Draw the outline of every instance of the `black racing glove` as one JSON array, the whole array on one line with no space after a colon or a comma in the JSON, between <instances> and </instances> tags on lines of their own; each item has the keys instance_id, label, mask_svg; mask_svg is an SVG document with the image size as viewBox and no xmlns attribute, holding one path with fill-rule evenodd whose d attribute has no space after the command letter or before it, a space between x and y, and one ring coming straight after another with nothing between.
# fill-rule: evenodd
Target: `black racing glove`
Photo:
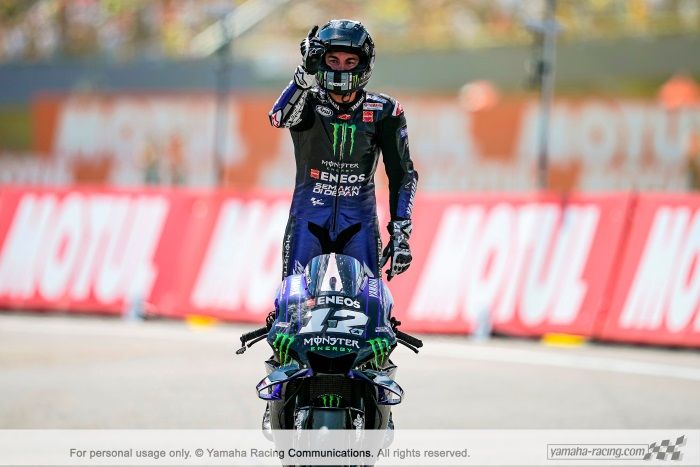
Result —
<instances>
[{"instance_id":1,"label":"black racing glove","mask_svg":"<svg viewBox=\"0 0 700 467\"><path fill-rule=\"evenodd\" d=\"M314 26L309 32L307 36L300 44L300 49L302 57L302 65L306 73L314 75L318 72L321 62L326 51L326 46L316 35L319 26Z\"/></svg>"},{"instance_id":2,"label":"black racing glove","mask_svg":"<svg viewBox=\"0 0 700 467\"><path fill-rule=\"evenodd\" d=\"M387 227L390 234L390 239L382 254L382 260L381 264L382 268L390 259L391 261L390 268L386 270L387 278L390 281L393 277L406 271L409 267L412 260L412 257L408 241L412 231L412 225L411 220L396 220L389 223Z\"/></svg>"}]
</instances>

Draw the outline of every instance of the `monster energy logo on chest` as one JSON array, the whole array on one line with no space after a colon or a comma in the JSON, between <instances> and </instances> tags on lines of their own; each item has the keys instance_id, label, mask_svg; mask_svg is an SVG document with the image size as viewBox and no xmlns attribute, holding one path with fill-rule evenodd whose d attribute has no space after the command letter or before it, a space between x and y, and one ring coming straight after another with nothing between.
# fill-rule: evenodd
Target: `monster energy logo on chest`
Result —
<instances>
[{"instance_id":1,"label":"monster energy logo on chest","mask_svg":"<svg viewBox=\"0 0 700 467\"><path fill-rule=\"evenodd\" d=\"M330 123L333 127L333 150L334 154L338 154L342 159L343 150L346 146L346 142L349 138L350 143L350 147L347 153L349 156L353 152L356 128L356 124L338 123Z\"/></svg>"}]
</instances>

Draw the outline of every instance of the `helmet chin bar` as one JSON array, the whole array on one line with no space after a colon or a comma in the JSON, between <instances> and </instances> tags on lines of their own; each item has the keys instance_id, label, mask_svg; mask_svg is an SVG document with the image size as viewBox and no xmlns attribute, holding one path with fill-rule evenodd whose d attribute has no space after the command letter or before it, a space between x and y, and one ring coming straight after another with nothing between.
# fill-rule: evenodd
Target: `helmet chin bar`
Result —
<instances>
[{"instance_id":1,"label":"helmet chin bar","mask_svg":"<svg viewBox=\"0 0 700 467\"><path fill-rule=\"evenodd\" d=\"M342 95L349 94L360 90L364 87L364 83L360 85L360 79L365 70L354 69L351 71L340 71L330 70L326 68L321 70L317 75L317 81L320 87L331 93Z\"/></svg>"}]
</instances>

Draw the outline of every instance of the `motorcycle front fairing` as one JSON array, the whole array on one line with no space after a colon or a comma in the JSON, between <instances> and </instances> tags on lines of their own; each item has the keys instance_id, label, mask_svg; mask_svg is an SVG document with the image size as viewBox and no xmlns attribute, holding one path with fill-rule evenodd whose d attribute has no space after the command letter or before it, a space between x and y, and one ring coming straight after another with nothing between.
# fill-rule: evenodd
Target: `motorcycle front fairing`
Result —
<instances>
[{"instance_id":1,"label":"motorcycle front fairing","mask_svg":"<svg viewBox=\"0 0 700 467\"><path fill-rule=\"evenodd\" d=\"M323 255L312 259L304 273L287 277L281 285L276 300L276 318L266 338L275 353L275 358L267 362L269 376L258 385L259 396L271 402L273 410L280 412L293 397L304 420L294 420L281 414L277 424L273 418L273 428L291 428L293 424L306 426L305 418L312 407L347 409L355 426L358 422L357 416L372 408L382 413L368 416L373 420L369 427L374 428L386 427L389 411L387 406L401 402L403 391L393 380L396 368L389 360L389 356L398 341L388 321L393 301L388 290L381 280L367 277L355 259L341 255ZM371 407L367 407L367 394L371 394Z\"/></svg>"},{"instance_id":2,"label":"motorcycle front fairing","mask_svg":"<svg viewBox=\"0 0 700 467\"><path fill-rule=\"evenodd\" d=\"M305 273L289 276L282 282L276 300L276 319L268 334L267 341L274 350L277 361L284 365L295 359L303 365L309 365L309 351L328 359L349 356L348 370L366 363L377 369L388 363L389 354L396 345L396 337L388 321L393 302L390 292L381 280L364 276L360 263L353 258L342 255L320 255L310 261Z\"/></svg>"}]
</instances>

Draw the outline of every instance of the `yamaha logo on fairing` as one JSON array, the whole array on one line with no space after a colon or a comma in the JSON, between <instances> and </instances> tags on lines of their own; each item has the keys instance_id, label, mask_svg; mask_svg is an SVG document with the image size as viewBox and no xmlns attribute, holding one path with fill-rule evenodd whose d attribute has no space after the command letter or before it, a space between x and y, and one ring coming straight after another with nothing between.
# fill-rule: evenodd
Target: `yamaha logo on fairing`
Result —
<instances>
[{"instance_id":1,"label":"yamaha logo on fairing","mask_svg":"<svg viewBox=\"0 0 700 467\"><path fill-rule=\"evenodd\" d=\"M360 302L357 300L353 300L347 297L339 296L322 296L317 298L317 305L333 304L340 305L348 306L349 307L360 308Z\"/></svg>"},{"instance_id":2,"label":"yamaha logo on fairing","mask_svg":"<svg viewBox=\"0 0 700 467\"><path fill-rule=\"evenodd\" d=\"M319 105L317 105L315 109L316 109L317 113L325 117L330 117L333 115L333 111L330 109L326 107Z\"/></svg>"},{"instance_id":3,"label":"yamaha logo on fairing","mask_svg":"<svg viewBox=\"0 0 700 467\"><path fill-rule=\"evenodd\" d=\"M369 292L369 296L374 298L378 298L379 296L379 281L375 279L370 279L369 281L368 279Z\"/></svg>"},{"instance_id":4,"label":"yamaha logo on fairing","mask_svg":"<svg viewBox=\"0 0 700 467\"><path fill-rule=\"evenodd\" d=\"M292 276L288 278L289 282L289 295L295 296L296 295L300 295L301 293L301 277L297 276Z\"/></svg>"}]
</instances>

